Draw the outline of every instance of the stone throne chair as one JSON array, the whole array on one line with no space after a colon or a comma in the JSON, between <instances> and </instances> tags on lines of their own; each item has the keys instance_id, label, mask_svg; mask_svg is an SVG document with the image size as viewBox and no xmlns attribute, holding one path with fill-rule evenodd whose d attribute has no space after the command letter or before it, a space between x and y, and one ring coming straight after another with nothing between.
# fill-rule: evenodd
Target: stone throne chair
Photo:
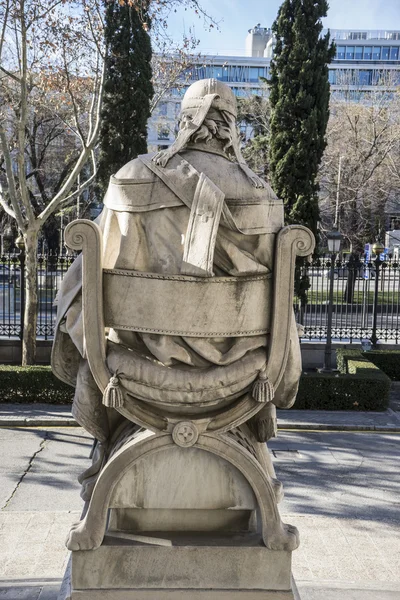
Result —
<instances>
[{"instance_id":1,"label":"stone throne chair","mask_svg":"<svg viewBox=\"0 0 400 600\"><path fill-rule=\"evenodd\" d=\"M71 222L65 232L66 245L75 250L82 250L82 310L86 356L93 376L101 392L111 397L111 405L127 419L114 438L82 520L71 529L66 545L72 552L71 599L129 599L184 598L208 600L216 598L270 599L281 600L295 598L291 578L291 553L300 544L296 527L282 523L278 509L283 493L265 445L257 442L246 422L266 405L248 394L209 403L206 396L190 403L174 401L174 390L163 392L152 402L141 399L140 388L134 395L118 381L118 368L110 370L105 331L109 328L145 331L170 330L171 334L227 336L268 330L270 337L265 378L272 390L277 388L287 365L293 304L295 257L311 255L315 242L310 231L302 226L283 227L276 237L274 275L201 278L182 275L161 276L153 273L102 269L102 232L95 223L85 220ZM163 308L163 295L167 285L170 296L180 298L179 322ZM232 310L238 327L235 332L228 331L232 321ZM197 309L195 321L192 312L194 296Z\"/></svg>"}]
</instances>

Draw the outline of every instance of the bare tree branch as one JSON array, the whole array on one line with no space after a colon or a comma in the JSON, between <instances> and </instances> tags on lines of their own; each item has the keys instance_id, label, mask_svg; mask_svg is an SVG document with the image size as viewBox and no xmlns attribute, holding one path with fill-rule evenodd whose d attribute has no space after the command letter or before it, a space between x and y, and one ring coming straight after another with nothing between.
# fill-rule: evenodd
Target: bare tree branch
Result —
<instances>
[{"instance_id":1,"label":"bare tree branch","mask_svg":"<svg viewBox=\"0 0 400 600\"><path fill-rule=\"evenodd\" d=\"M25 225L25 221L22 215L18 200L15 180L13 171L11 155L9 150L7 138L2 124L0 122L0 142L5 162L5 166L11 205L19 228L22 230Z\"/></svg>"}]
</instances>

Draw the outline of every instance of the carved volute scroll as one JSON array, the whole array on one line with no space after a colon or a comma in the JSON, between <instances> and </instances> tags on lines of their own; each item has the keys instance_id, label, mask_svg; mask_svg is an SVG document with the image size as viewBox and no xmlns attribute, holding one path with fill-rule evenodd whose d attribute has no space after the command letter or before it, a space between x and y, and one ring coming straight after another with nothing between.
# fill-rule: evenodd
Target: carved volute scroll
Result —
<instances>
[{"instance_id":1,"label":"carved volute scroll","mask_svg":"<svg viewBox=\"0 0 400 600\"><path fill-rule=\"evenodd\" d=\"M300 225L290 225L281 229L277 236L275 252L273 307L272 324L267 366L267 377L276 390L281 380L286 367L290 342L290 330L292 321L294 286L296 256L305 257L313 253L315 245L315 237L309 229Z\"/></svg>"},{"instance_id":2,"label":"carved volute scroll","mask_svg":"<svg viewBox=\"0 0 400 600\"><path fill-rule=\"evenodd\" d=\"M98 225L89 220L83 219L71 222L65 229L65 241L68 247L76 251L82 250L82 311L84 335L84 348L91 371L96 382L102 393L106 387L111 377L106 365L106 343L103 308L103 280L102 257L102 233Z\"/></svg>"}]
</instances>

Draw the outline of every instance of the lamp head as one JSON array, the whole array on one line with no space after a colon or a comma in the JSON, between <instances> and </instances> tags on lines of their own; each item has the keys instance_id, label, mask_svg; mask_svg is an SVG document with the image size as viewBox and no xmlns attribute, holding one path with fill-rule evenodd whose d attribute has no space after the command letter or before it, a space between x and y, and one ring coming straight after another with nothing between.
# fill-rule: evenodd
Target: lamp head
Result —
<instances>
[{"instance_id":1,"label":"lamp head","mask_svg":"<svg viewBox=\"0 0 400 600\"><path fill-rule=\"evenodd\" d=\"M25 247L24 239L22 235L20 235L15 241L15 246L16 246L21 250L23 250Z\"/></svg>"},{"instance_id":2,"label":"lamp head","mask_svg":"<svg viewBox=\"0 0 400 600\"><path fill-rule=\"evenodd\" d=\"M327 239L329 251L331 253L338 253L340 250L341 246L341 242L343 238L342 234L339 232L336 226L335 225L331 231L327 233Z\"/></svg>"},{"instance_id":3,"label":"lamp head","mask_svg":"<svg viewBox=\"0 0 400 600\"><path fill-rule=\"evenodd\" d=\"M384 252L385 248L383 244L379 240L375 242L372 247L372 251L376 257L377 256L378 256Z\"/></svg>"}]
</instances>

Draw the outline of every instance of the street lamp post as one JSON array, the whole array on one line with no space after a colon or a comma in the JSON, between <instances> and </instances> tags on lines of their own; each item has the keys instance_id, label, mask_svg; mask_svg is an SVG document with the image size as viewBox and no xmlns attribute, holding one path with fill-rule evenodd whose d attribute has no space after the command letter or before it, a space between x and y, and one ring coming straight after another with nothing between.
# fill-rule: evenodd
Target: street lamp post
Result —
<instances>
[{"instance_id":1,"label":"street lamp post","mask_svg":"<svg viewBox=\"0 0 400 600\"><path fill-rule=\"evenodd\" d=\"M328 248L331 255L331 262L329 286L328 308L327 323L327 335L324 358L324 366L321 372L332 372L332 323L333 301L334 270L335 266L336 257L340 250L342 237L335 224L332 231L327 234Z\"/></svg>"},{"instance_id":2,"label":"street lamp post","mask_svg":"<svg viewBox=\"0 0 400 600\"><path fill-rule=\"evenodd\" d=\"M377 328L377 310L378 302L379 282L379 278L381 262L380 256L384 251L384 246L379 240L374 243L372 247L372 251L376 258L374 262L375 266L374 296L373 307L373 318L371 340L372 347L376 348L378 339L376 334Z\"/></svg>"}]
</instances>

